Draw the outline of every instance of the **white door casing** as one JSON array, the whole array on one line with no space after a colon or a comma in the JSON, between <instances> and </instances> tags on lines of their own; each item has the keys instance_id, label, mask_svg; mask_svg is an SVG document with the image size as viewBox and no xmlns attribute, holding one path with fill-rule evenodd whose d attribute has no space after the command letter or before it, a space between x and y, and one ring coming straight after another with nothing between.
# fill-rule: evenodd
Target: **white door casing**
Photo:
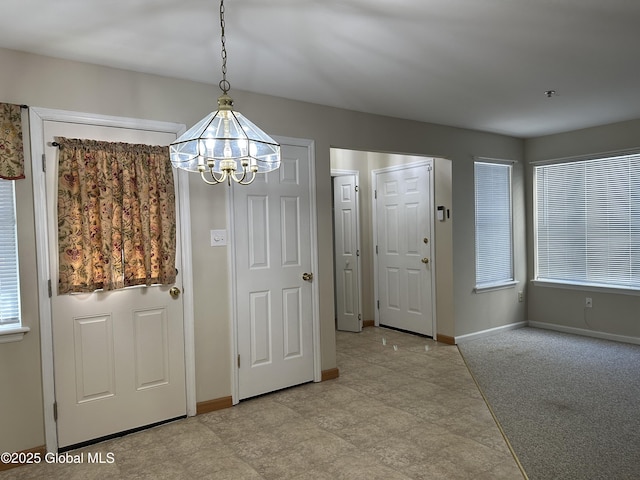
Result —
<instances>
[{"instance_id":1,"label":"white door casing","mask_svg":"<svg viewBox=\"0 0 640 480\"><path fill-rule=\"evenodd\" d=\"M43 376L47 449L53 452L58 448L183 415L195 415L193 331L193 315L190 273L180 271L181 282L177 284L185 292L177 299L169 298L168 286L138 287L119 291L56 296L57 270L57 232L55 204L51 196L47 202L45 192L55 192L57 153L50 143L55 136L166 144L185 128L181 125L32 108L31 129L34 175L34 198L36 206ZM184 177L177 174L178 265L188 265L190 260L189 242L188 187ZM39 152L46 153L47 174L40 175ZM57 399L58 423L53 418L51 408ZM52 297L46 292L49 278L52 282ZM47 218L52 220L50 230L47 232Z\"/></svg>"},{"instance_id":2,"label":"white door casing","mask_svg":"<svg viewBox=\"0 0 640 480\"><path fill-rule=\"evenodd\" d=\"M250 186L233 186L230 202L232 285L234 331L234 403L240 400L294 385L319 379L317 279L303 280L303 273L312 274L317 271L317 254L315 222L315 194L313 142L290 139L279 139L282 149L282 161L279 169L266 175L259 175Z\"/></svg>"},{"instance_id":3,"label":"white door casing","mask_svg":"<svg viewBox=\"0 0 640 480\"><path fill-rule=\"evenodd\" d=\"M333 180L334 249L335 294L337 330L359 332L362 328L361 305L360 250L358 196L358 183L356 174L343 174L332 170Z\"/></svg>"},{"instance_id":4,"label":"white door casing","mask_svg":"<svg viewBox=\"0 0 640 480\"><path fill-rule=\"evenodd\" d=\"M431 234L432 216L432 161L427 161L372 171L374 200L374 242L376 251L375 260L375 285L377 302L376 324L392 327L433 337L435 321L433 299L433 239Z\"/></svg>"}]
</instances>

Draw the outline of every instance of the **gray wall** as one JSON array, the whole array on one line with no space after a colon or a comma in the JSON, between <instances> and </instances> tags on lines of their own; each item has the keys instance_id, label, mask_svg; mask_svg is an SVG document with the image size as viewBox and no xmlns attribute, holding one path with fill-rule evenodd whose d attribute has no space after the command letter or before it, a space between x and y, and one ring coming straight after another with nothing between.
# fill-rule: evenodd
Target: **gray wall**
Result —
<instances>
[{"instance_id":1,"label":"gray wall","mask_svg":"<svg viewBox=\"0 0 640 480\"><path fill-rule=\"evenodd\" d=\"M591 334L597 335L601 333L633 338L624 339L640 343L640 296L634 295L612 293L604 289L574 289L537 286L531 282L529 288L528 321L541 322L552 328L585 330ZM640 147L640 120L635 120L531 139L525 142L525 154L527 162L531 162L609 152ZM527 202L529 242L533 247L533 196L532 187L527 190ZM534 274L533 266L534 256L532 247L527 257L532 279ZM532 185L533 168L529 165L527 169L527 185ZM592 297L593 307L585 310L585 297Z\"/></svg>"},{"instance_id":2,"label":"gray wall","mask_svg":"<svg viewBox=\"0 0 640 480\"><path fill-rule=\"evenodd\" d=\"M518 304L515 289L477 295L473 293L474 271L473 155L523 160L523 141L505 136L376 116L239 91L231 91L238 109L271 134L315 140L319 245L319 273L322 370L336 367L333 300L330 150L332 146L358 150L404 153L444 157L453 160L453 287L455 326L447 335L457 336L524 320L523 304ZM47 108L183 123L189 127L213 109L220 90L215 86L55 59L0 49L0 101ZM195 174L190 181L195 317L197 402L226 397L231 394L230 316L227 253L224 247L210 248L209 230L226 228L226 192L223 186L205 186ZM36 295L35 242L33 232L33 203L29 178L18 183L21 278L25 324L32 329L22 342L0 345L0 451L15 451L44 445L39 334ZM518 243L524 229L524 208L517 204L515 211ZM526 280L524 248L517 250L518 279ZM515 169L516 199L523 197L524 171Z\"/></svg>"},{"instance_id":3,"label":"gray wall","mask_svg":"<svg viewBox=\"0 0 640 480\"><path fill-rule=\"evenodd\" d=\"M375 292L374 279L375 245L373 229L373 195L371 183L371 175L374 170L401 164L418 162L427 158L432 158L434 163L434 205L444 205L451 209L452 201L451 162L447 159L419 156L359 151L332 148L331 153L331 169L359 171L359 191L361 267L363 308L361 313L363 320L373 321L375 317ZM435 222L435 230L432 234L432 240L441 239L435 244L436 276L435 280L436 290L437 325L435 333L454 337L455 327L453 311L453 253L451 220L444 222Z\"/></svg>"}]
</instances>

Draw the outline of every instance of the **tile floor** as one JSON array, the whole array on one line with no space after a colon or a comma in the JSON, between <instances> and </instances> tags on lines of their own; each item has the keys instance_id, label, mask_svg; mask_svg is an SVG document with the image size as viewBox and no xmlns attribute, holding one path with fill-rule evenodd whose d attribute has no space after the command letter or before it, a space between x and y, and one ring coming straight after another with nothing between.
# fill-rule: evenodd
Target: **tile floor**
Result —
<instances>
[{"instance_id":1,"label":"tile floor","mask_svg":"<svg viewBox=\"0 0 640 480\"><path fill-rule=\"evenodd\" d=\"M346 479L351 480L462 479L491 480L524 478L479 392L456 347L391 330L371 327L358 334L337 332L337 363L341 374L338 379L317 384L311 383L245 401L231 408L182 420L68 453L75 455L84 454L83 464L46 464L23 466L0 473L0 479L231 479L235 480L266 479ZM86 458L89 453L113 454L115 462L108 464L88 464Z\"/></svg>"}]
</instances>

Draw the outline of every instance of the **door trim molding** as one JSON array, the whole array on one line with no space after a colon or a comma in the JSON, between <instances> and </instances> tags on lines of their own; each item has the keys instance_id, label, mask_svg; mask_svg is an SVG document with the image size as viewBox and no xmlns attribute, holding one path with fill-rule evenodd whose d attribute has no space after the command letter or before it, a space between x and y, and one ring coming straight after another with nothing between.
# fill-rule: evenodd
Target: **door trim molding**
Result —
<instances>
[{"instance_id":1,"label":"door trim molding","mask_svg":"<svg viewBox=\"0 0 640 480\"><path fill-rule=\"evenodd\" d=\"M52 312L48 289L48 282L50 278L47 227L45 178L41 162L44 158L44 121L56 121L91 125L138 129L170 133L181 134L187 128L182 124L156 121L35 107L30 107L29 112L29 143L31 152L36 240L37 275L37 286L39 305L44 421L46 450L50 452L57 452L58 446L56 423L54 416L55 389L54 384ZM177 176L179 190L178 207L181 224L181 234L180 238L183 270L182 274L183 290L186 404L187 416L196 415L195 364L193 280L191 268L184 268L192 263L188 173L180 170Z\"/></svg>"},{"instance_id":2,"label":"door trim molding","mask_svg":"<svg viewBox=\"0 0 640 480\"><path fill-rule=\"evenodd\" d=\"M228 238L230 246L228 250L229 266L231 321L231 356L232 390L232 401L233 405L239 404L239 369L237 364L238 348L238 314L236 306L237 296L236 280L237 276L236 262L234 208L234 197L230 189L227 190L227 223L229 227ZM311 255L312 272L318 272L317 214L317 204L316 193L317 187L315 167L315 140L278 136L273 137L279 144L307 147L310 165L309 169L310 195ZM319 290L318 281L313 281L312 286L312 322L314 378L314 382L322 382L319 310Z\"/></svg>"},{"instance_id":3,"label":"door trim molding","mask_svg":"<svg viewBox=\"0 0 640 480\"><path fill-rule=\"evenodd\" d=\"M375 249L377 237L377 212L376 205L377 175L394 171L423 166L431 167L433 174L434 162L433 157L427 157L423 160L416 161L409 163L390 166L377 169L371 171L371 190L372 234L373 248ZM432 280L431 283L432 307L432 336L435 341L437 335L436 298L436 271L435 246L433 240L430 245L431 271ZM375 302L379 299L378 257L378 255L374 253L374 264L373 269ZM432 209L434 205L435 194L434 175L430 175L429 178L429 196ZM374 325L380 327L380 319L379 310L376 305L374 308ZM433 214L429 214L429 226L432 232L431 236L434 237L435 228Z\"/></svg>"}]
</instances>

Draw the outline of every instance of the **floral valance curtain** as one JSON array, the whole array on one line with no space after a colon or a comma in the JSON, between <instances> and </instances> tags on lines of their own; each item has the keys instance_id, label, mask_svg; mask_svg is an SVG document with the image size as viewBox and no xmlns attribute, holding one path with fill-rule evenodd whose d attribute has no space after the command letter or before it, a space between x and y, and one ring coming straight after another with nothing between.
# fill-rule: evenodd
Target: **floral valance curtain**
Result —
<instances>
[{"instance_id":1,"label":"floral valance curtain","mask_svg":"<svg viewBox=\"0 0 640 480\"><path fill-rule=\"evenodd\" d=\"M0 103L0 178L9 180L24 179L24 157L21 112L23 106L14 104Z\"/></svg>"},{"instance_id":2,"label":"floral valance curtain","mask_svg":"<svg viewBox=\"0 0 640 480\"><path fill-rule=\"evenodd\" d=\"M58 197L59 274L58 293L89 292L99 289L110 290L137 285L168 284L175 282L176 228L174 181L167 147L62 138L58 136L59 152Z\"/></svg>"}]
</instances>

